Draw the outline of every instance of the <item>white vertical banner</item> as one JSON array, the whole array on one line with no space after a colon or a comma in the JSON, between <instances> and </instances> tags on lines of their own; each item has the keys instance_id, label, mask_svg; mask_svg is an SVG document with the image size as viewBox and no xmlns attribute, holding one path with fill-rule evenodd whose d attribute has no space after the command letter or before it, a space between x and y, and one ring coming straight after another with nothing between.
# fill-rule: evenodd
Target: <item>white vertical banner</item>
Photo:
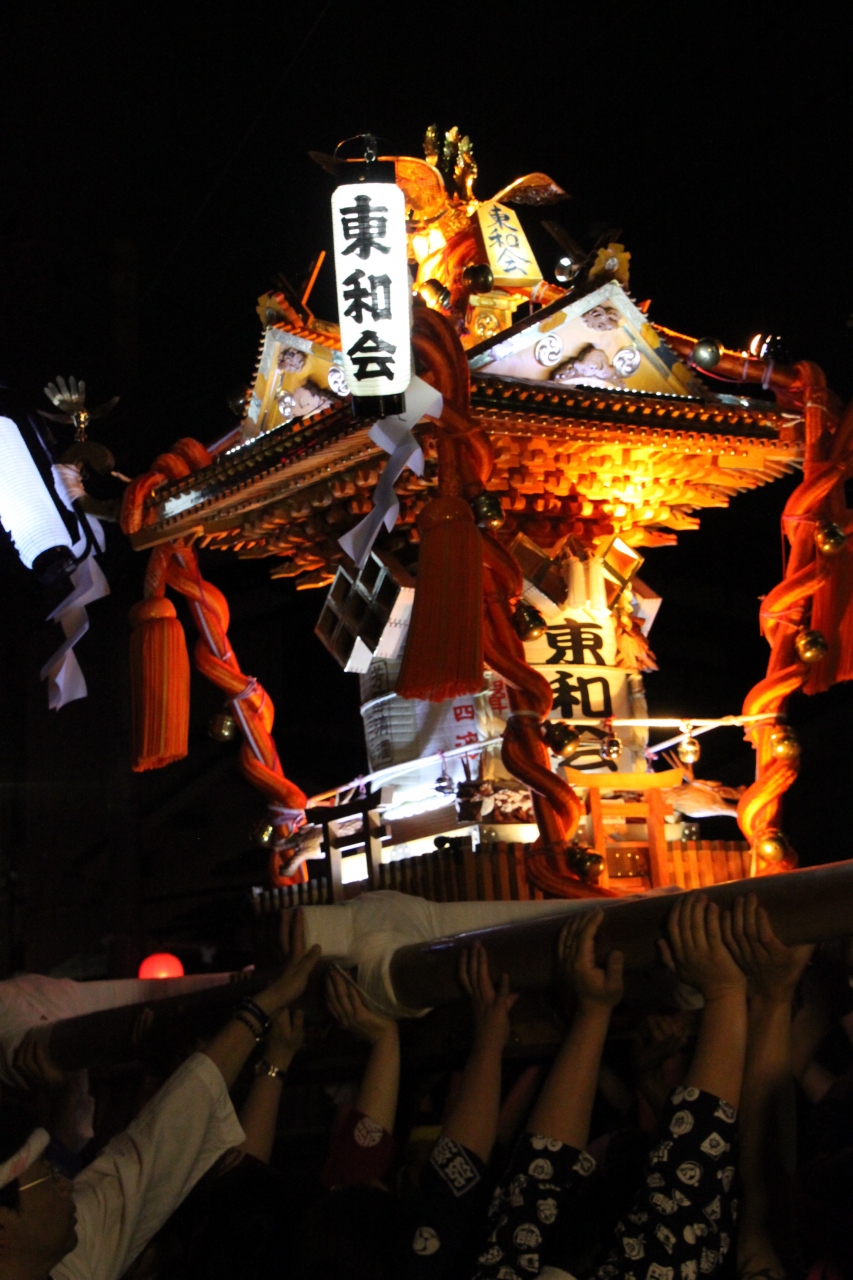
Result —
<instances>
[{"instance_id":1,"label":"white vertical banner","mask_svg":"<svg viewBox=\"0 0 853 1280\"><path fill-rule=\"evenodd\" d=\"M339 186L332 195L334 257L344 370L350 392L355 396L388 396L405 393L411 378L410 319L411 291L407 257L405 201L402 191L394 183L366 182Z\"/></svg>"}]
</instances>

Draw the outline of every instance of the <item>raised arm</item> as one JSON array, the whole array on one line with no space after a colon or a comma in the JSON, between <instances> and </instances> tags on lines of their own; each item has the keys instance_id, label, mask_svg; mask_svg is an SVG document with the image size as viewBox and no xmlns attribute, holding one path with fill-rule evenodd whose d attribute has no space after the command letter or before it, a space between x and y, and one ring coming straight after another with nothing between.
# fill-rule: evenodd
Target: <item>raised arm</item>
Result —
<instances>
[{"instance_id":1,"label":"raised arm","mask_svg":"<svg viewBox=\"0 0 853 1280\"><path fill-rule=\"evenodd\" d=\"M399 1035L396 1022L368 1008L355 984L339 969L331 968L327 977L326 996L329 1009L339 1024L371 1045L370 1053L355 1106L389 1133L393 1132L397 1105L400 1075L400 1056Z\"/></svg>"},{"instance_id":2,"label":"raised arm","mask_svg":"<svg viewBox=\"0 0 853 1280\"><path fill-rule=\"evenodd\" d=\"M488 1162L496 1139L500 1109L502 1053L510 1034L509 1013L518 996L509 994L509 976L503 975L496 991L489 973L487 953L481 943L460 953L460 981L471 999L474 1024L472 1047L464 1069L460 1086L442 1127L442 1135L475 1153L484 1163Z\"/></svg>"},{"instance_id":3,"label":"raised arm","mask_svg":"<svg viewBox=\"0 0 853 1280\"><path fill-rule=\"evenodd\" d=\"M605 969L595 966L594 939L604 914L600 910L574 918L565 925L560 936L559 950L562 975L577 999L577 1010L570 1029L527 1123L527 1131L582 1149L587 1145L600 1063L612 1011L623 996L623 958L620 952L610 953Z\"/></svg>"},{"instance_id":4,"label":"raised arm","mask_svg":"<svg viewBox=\"0 0 853 1280\"><path fill-rule=\"evenodd\" d=\"M305 946L304 916L301 910L294 913L290 923L289 952L288 962L281 976L250 1001L244 1001L221 1031L209 1043L203 1052L218 1068L230 1090L252 1053L269 1030L276 1015L291 1005L303 995L310 975L320 957L321 949L316 945L306 952Z\"/></svg>"},{"instance_id":5,"label":"raised arm","mask_svg":"<svg viewBox=\"0 0 853 1280\"><path fill-rule=\"evenodd\" d=\"M668 921L668 942L661 939L660 946L664 960L682 981L698 990L704 999L694 1055L684 1081L685 1085L715 1095L734 1107L738 1106L742 1087L747 1034L746 977L723 940L719 908L703 895L689 895L676 901Z\"/></svg>"},{"instance_id":6,"label":"raised arm","mask_svg":"<svg viewBox=\"0 0 853 1280\"><path fill-rule=\"evenodd\" d=\"M304 1018L301 1010L283 1009L275 1018L256 1070L256 1076L240 1115L240 1122L246 1135L240 1150L266 1164L270 1162L273 1151L278 1114L285 1077L292 1061L304 1042Z\"/></svg>"},{"instance_id":7,"label":"raised arm","mask_svg":"<svg viewBox=\"0 0 853 1280\"><path fill-rule=\"evenodd\" d=\"M794 1121L791 1034L792 1002L796 986L813 951L812 946L786 947L774 934L768 916L753 894L736 900L732 911L722 918L725 941L749 980L749 1027L741 1122L740 1168L743 1185L743 1207L738 1235L738 1264L740 1277L763 1276L782 1277L787 1273L779 1255L787 1252L784 1234L778 1227L790 1218L789 1181L793 1173Z\"/></svg>"}]
</instances>

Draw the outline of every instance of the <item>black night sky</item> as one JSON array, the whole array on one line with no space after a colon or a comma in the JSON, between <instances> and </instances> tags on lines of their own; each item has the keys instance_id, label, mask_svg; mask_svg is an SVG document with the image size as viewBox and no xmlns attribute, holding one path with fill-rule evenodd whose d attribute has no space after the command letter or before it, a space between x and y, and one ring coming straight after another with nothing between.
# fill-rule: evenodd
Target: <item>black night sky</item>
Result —
<instances>
[{"instance_id":1,"label":"black night sky","mask_svg":"<svg viewBox=\"0 0 853 1280\"><path fill-rule=\"evenodd\" d=\"M313 254L330 243L329 179L306 155L368 128L387 140L388 150L418 155L425 126L458 124L474 141L482 197L527 171L544 170L573 195L555 214L583 245L613 226L632 254L631 291L664 325L739 347L756 331L781 334L792 359L814 359L845 402L853 388L853 222L851 218L849 33L826 6L694 6L616 2L601 7L353 4L332 0L325 5L11 5L2 22L4 118L0 145L0 375L33 407L48 407L40 388L58 373L86 378L90 405L120 394L121 404L97 432L132 476L181 434L214 441L234 423L225 396L251 376L260 331L254 303L280 270L298 285ZM91 631L77 648L91 695L56 714L48 712L37 669L57 642L41 591L4 539L0 551L3 734L0 738L0 970L48 968L85 953L96 972L128 973L151 943L184 947L190 965L200 945L240 945L234 903L264 869L247 836L264 803L238 775L234 747L215 745L205 732L218 695L194 675L190 757L164 773L134 777L128 769L127 608L138 598L143 561L111 527L105 566L114 594L91 608ZM646 683L653 713L734 713L765 667L767 647L758 632L758 600L781 576L779 514L794 479L735 499L730 510L704 513L701 532L681 535L679 547L649 552L642 575L665 599L651 639L662 669ZM356 680L343 675L311 634L322 596L267 579L268 565L209 554L203 568L230 598L233 646L277 703L277 741L285 766L309 793L365 769ZM804 741L803 772L788 801L786 826L805 863L850 857L851 690L848 685L791 708ZM753 757L734 729L707 738L699 773L734 783L750 781ZM558 253L532 210L521 213L546 275ZM336 318L328 263L311 300L318 315Z\"/></svg>"}]
</instances>

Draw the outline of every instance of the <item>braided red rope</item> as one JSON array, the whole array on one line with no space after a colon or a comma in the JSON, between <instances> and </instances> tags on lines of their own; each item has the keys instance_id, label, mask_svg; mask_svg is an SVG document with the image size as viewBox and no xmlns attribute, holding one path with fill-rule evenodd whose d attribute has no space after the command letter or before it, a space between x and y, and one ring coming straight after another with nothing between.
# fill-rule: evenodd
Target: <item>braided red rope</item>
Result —
<instances>
[{"instance_id":1,"label":"braided red rope","mask_svg":"<svg viewBox=\"0 0 853 1280\"><path fill-rule=\"evenodd\" d=\"M771 645L767 676L748 693L743 706L744 715L772 712L781 716L792 693L805 686L826 687L835 677L835 673L826 673L818 684L813 677L813 668L800 660L796 648L796 637L821 594L838 581L843 558L850 554L847 549L839 559L827 560L816 549L814 534L819 521L828 517L828 505L844 509L839 487L853 466L853 414L849 408L840 426L831 410L824 375L814 364L798 364L799 383L792 389L803 402L806 442L803 481L789 497L782 518L782 530L792 546L783 580L765 597L760 612L762 630ZM781 798L799 774L796 761L774 759L771 739L775 726L767 721L747 731L757 750L757 774L755 782L745 791L738 805L738 819L743 833L757 851L763 838L778 831ZM790 869L797 863L794 853L776 863L766 863L754 852L753 875Z\"/></svg>"},{"instance_id":2,"label":"braided red rope","mask_svg":"<svg viewBox=\"0 0 853 1280\"><path fill-rule=\"evenodd\" d=\"M241 671L228 638L229 608L223 592L202 578L194 548L176 540L153 549L146 573L144 592L146 598L164 595L167 584L186 598L199 634L195 649L195 664L204 676L225 692L243 736L239 759L244 776L268 799L274 832L270 874L274 886L303 882L308 877L303 864L292 878L281 870L286 863L285 842L301 824L307 800L300 788L285 776L271 732L274 719L274 706L269 696L257 680ZM121 519L122 529L129 534L143 527L145 501L161 484L181 477L210 463L210 455L197 441L186 439L177 442L172 451L157 458L150 472L132 482L125 493Z\"/></svg>"}]
</instances>

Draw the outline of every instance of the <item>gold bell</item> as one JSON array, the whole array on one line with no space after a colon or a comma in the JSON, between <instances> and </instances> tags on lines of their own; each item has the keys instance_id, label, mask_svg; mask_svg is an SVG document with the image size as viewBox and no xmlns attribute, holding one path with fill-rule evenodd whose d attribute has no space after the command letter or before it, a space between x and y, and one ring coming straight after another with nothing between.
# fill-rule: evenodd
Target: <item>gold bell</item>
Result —
<instances>
[{"instance_id":1,"label":"gold bell","mask_svg":"<svg viewBox=\"0 0 853 1280\"><path fill-rule=\"evenodd\" d=\"M791 848L785 836L778 830L768 829L758 837L754 844L754 851L760 861L773 864L783 861L791 853Z\"/></svg>"},{"instance_id":2,"label":"gold bell","mask_svg":"<svg viewBox=\"0 0 853 1280\"><path fill-rule=\"evenodd\" d=\"M600 754L603 761L617 761L621 755L622 751L622 743L618 736L614 734L609 734L602 740L600 748Z\"/></svg>"},{"instance_id":3,"label":"gold bell","mask_svg":"<svg viewBox=\"0 0 853 1280\"><path fill-rule=\"evenodd\" d=\"M481 527L496 529L501 528L505 521L505 516L499 494L483 491L474 498L471 505L477 524Z\"/></svg>"},{"instance_id":4,"label":"gold bell","mask_svg":"<svg viewBox=\"0 0 853 1280\"><path fill-rule=\"evenodd\" d=\"M843 529L836 523L829 521L819 523L814 532L814 541L819 552L826 557L833 557L838 554L844 549L847 539Z\"/></svg>"},{"instance_id":5,"label":"gold bell","mask_svg":"<svg viewBox=\"0 0 853 1280\"><path fill-rule=\"evenodd\" d=\"M517 634L522 641L531 641L541 638L547 630L547 624L544 617L538 609L524 601L519 601L514 610L512 620L513 626Z\"/></svg>"},{"instance_id":6,"label":"gold bell","mask_svg":"<svg viewBox=\"0 0 853 1280\"><path fill-rule=\"evenodd\" d=\"M679 743L676 750L679 759L686 765L691 765L697 762L701 753L701 747L699 742L694 736L688 736Z\"/></svg>"},{"instance_id":7,"label":"gold bell","mask_svg":"<svg viewBox=\"0 0 853 1280\"><path fill-rule=\"evenodd\" d=\"M814 664L821 661L827 655L828 649L826 641L822 634L817 630L804 628L797 633L795 641L796 650L801 661L808 664Z\"/></svg>"},{"instance_id":8,"label":"gold bell","mask_svg":"<svg viewBox=\"0 0 853 1280\"><path fill-rule=\"evenodd\" d=\"M263 849L268 849L272 847L275 840L275 827L267 819L263 819L254 825L251 832L252 841L257 846Z\"/></svg>"},{"instance_id":9,"label":"gold bell","mask_svg":"<svg viewBox=\"0 0 853 1280\"><path fill-rule=\"evenodd\" d=\"M229 711L224 710L219 712L210 719L208 726L208 734L215 741L223 743L231 741L236 737L238 729L236 721Z\"/></svg>"},{"instance_id":10,"label":"gold bell","mask_svg":"<svg viewBox=\"0 0 853 1280\"><path fill-rule=\"evenodd\" d=\"M577 730L565 721L553 721L547 720L542 723L541 728L542 739L551 752L561 758L566 758L578 747L580 736Z\"/></svg>"},{"instance_id":11,"label":"gold bell","mask_svg":"<svg viewBox=\"0 0 853 1280\"><path fill-rule=\"evenodd\" d=\"M777 725L770 734L770 750L774 759L788 763L796 763L799 759L801 752L801 745L795 733L786 725Z\"/></svg>"},{"instance_id":12,"label":"gold bell","mask_svg":"<svg viewBox=\"0 0 853 1280\"><path fill-rule=\"evenodd\" d=\"M449 289L439 281L433 278L425 282L418 290L419 294L431 309L442 311L449 309L451 302L451 294Z\"/></svg>"}]
</instances>

